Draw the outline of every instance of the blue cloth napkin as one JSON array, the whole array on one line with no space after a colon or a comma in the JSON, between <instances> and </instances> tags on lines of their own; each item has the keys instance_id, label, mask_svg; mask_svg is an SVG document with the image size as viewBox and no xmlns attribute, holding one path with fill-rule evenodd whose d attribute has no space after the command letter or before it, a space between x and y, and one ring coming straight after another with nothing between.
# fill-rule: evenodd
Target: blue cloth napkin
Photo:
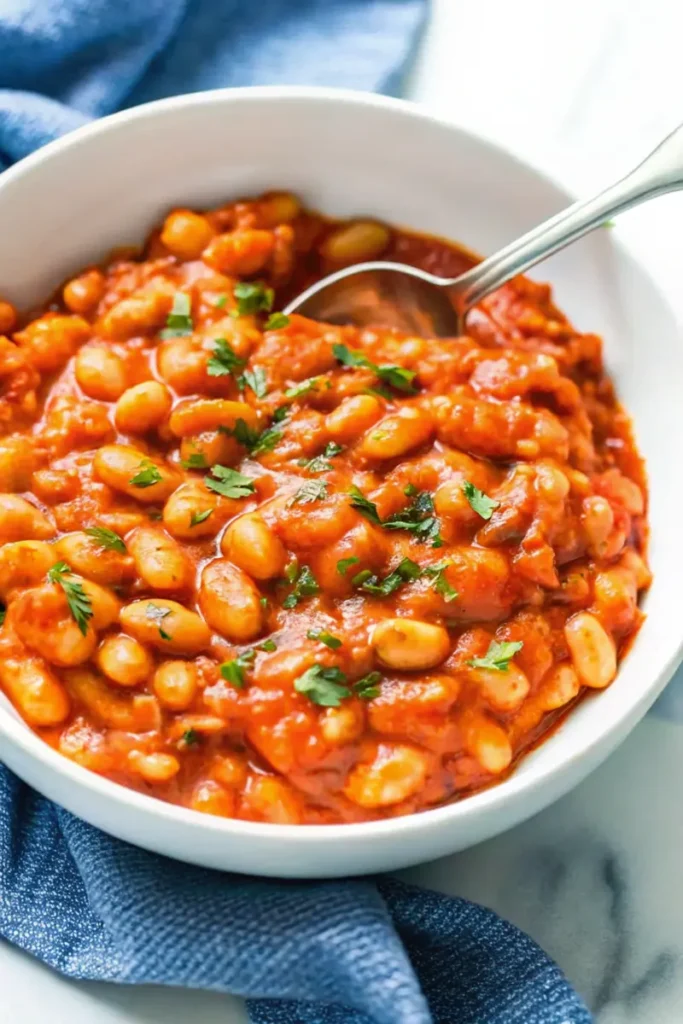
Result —
<instances>
[{"instance_id":1,"label":"blue cloth napkin","mask_svg":"<svg viewBox=\"0 0 683 1024\"><path fill-rule=\"evenodd\" d=\"M108 837L37 795L0 765L0 935L69 977L133 984L158 983L246 995L253 1024L589 1024L590 1015L557 968L530 939L483 908L386 879L304 883L264 881L193 868L145 852ZM395 87L426 8L419 0L0 0L0 169L92 117L169 94L227 85L308 83L388 91Z\"/></svg>"}]
</instances>

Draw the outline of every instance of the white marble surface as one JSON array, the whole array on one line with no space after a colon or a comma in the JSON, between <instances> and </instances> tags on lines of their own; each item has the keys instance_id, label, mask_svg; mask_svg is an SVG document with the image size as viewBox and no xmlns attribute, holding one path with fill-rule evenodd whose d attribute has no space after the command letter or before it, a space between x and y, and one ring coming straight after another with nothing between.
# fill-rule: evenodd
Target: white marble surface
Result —
<instances>
[{"instance_id":1,"label":"white marble surface","mask_svg":"<svg viewBox=\"0 0 683 1024\"><path fill-rule=\"evenodd\" d=\"M411 880L486 904L528 932L558 961L595 1013L597 1024L680 1024L683 1014L683 896L680 883L680 852L683 847L683 815L679 779L683 765L683 726L663 719L664 713L683 719L683 680L609 761L568 797L526 824L472 850L405 873ZM681 0L486 0L433 0L432 16L406 94L464 126L504 143L580 190L597 189L636 160L683 117L683 69L680 54ZM0 1022L31 1024L147 1024L244 1024L247 1018L240 1001L217 995L67 982L20 953L0 944ZM664 198L621 219L617 231L637 247L682 316L680 241L683 230L683 197Z\"/></svg>"}]
</instances>

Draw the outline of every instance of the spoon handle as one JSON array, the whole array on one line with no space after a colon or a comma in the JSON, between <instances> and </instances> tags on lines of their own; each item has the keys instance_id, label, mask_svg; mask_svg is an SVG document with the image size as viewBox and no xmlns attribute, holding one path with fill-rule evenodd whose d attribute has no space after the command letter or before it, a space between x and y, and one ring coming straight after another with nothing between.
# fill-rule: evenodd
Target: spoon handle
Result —
<instances>
[{"instance_id":1,"label":"spoon handle","mask_svg":"<svg viewBox=\"0 0 683 1024\"><path fill-rule=\"evenodd\" d=\"M516 275L523 272L607 221L612 217L649 198L683 188L683 124L661 142L649 156L625 177L593 198L577 202L544 222L476 266L457 280L460 309L464 312Z\"/></svg>"}]
</instances>

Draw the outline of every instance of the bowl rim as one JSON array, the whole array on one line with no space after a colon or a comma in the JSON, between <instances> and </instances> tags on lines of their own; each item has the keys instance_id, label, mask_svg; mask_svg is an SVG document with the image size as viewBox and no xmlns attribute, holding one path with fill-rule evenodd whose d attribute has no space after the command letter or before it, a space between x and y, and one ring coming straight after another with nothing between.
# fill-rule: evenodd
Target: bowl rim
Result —
<instances>
[{"instance_id":1,"label":"bowl rim","mask_svg":"<svg viewBox=\"0 0 683 1024\"><path fill-rule=\"evenodd\" d=\"M486 789L450 803L405 815L369 822L317 825L291 825L220 818L170 803L119 784L80 765L57 752L32 731L21 718L0 704L0 733L31 761L39 761L43 770L62 776L65 782L125 809L163 819L168 826L176 825L219 836L269 841L276 840L291 846L339 842L361 844L392 835L403 836L449 825L454 828L461 819L496 812L512 799L535 793L602 746L608 754L628 727L639 720L670 679L683 655L683 629L677 645L648 687L613 712L607 722L594 722L575 743L573 751L526 776L515 767L510 775ZM190 93L153 101L97 119L41 147L0 174L0 192L30 171L48 162L56 155L124 124L147 120L169 111L263 101L355 105L426 121L448 132L473 141L495 159L503 158L532 173L572 201L576 196L561 180L538 165L485 136L437 114L412 101L356 90L314 86L249 86ZM622 239L614 239L612 244L632 261L678 324L678 316L645 264Z\"/></svg>"}]
</instances>

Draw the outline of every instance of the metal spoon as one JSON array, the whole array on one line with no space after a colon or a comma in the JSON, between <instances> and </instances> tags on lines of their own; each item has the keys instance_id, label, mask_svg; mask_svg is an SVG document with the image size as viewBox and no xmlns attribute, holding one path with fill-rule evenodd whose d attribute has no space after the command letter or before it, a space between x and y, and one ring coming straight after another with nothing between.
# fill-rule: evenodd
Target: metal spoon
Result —
<instances>
[{"instance_id":1,"label":"metal spoon","mask_svg":"<svg viewBox=\"0 0 683 1024\"><path fill-rule=\"evenodd\" d=\"M303 314L311 319L340 324L390 326L420 336L452 337L463 333L465 319L469 310L492 291L623 211L652 197L683 188L683 128L682 124L629 174L593 198L576 203L546 221L456 278L448 280L411 266L392 262L374 261L350 266L326 277L310 287L290 303L284 312Z\"/></svg>"}]
</instances>

